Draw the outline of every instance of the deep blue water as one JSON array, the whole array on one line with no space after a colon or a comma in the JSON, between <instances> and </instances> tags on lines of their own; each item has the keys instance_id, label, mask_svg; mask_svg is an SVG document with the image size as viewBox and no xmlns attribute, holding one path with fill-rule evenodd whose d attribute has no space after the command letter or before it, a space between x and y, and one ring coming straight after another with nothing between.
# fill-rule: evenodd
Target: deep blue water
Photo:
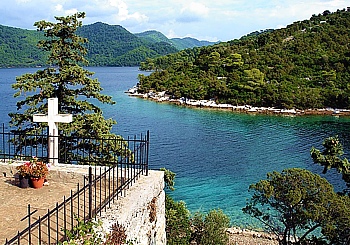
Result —
<instances>
[{"instance_id":1,"label":"deep blue water","mask_svg":"<svg viewBox=\"0 0 350 245\"><path fill-rule=\"evenodd\" d=\"M241 211L249 197L248 188L250 184L265 178L267 172L280 171L286 168L297 167L309 169L316 173L321 174L322 170L320 166L313 164L309 152L312 146L320 148L324 138L337 134L343 141L345 152L350 152L349 137L350 118L325 117L319 116L297 117L270 116L238 114L231 112L188 108L167 104L162 104L128 96L123 92L137 83L138 68L97 68L93 67L88 69L95 72L104 89L103 93L111 95L116 104L112 106L101 105L106 118L112 117L117 121L117 125L113 128L114 132L125 137L150 131L151 136L150 157L150 168L155 169L165 167L177 173L175 192L171 193L176 200L184 200L191 212L199 211L207 211L214 208L220 208L230 216L232 224L244 226L248 225L254 221L243 215ZM0 78L2 106L0 108L1 122L9 122L7 113L16 109L16 99L12 97L14 91L10 85L15 82L15 77L22 74L35 71L37 69L0 69ZM340 176L334 172L325 175L338 190L344 187Z\"/></svg>"}]
</instances>

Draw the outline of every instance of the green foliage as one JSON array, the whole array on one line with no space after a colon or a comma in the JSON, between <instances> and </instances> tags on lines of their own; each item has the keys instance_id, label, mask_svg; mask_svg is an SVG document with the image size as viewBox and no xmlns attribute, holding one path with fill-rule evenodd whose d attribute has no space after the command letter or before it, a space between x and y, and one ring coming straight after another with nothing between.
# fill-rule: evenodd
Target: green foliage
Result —
<instances>
[{"instance_id":1,"label":"green foliage","mask_svg":"<svg viewBox=\"0 0 350 245\"><path fill-rule=\"evenodd\" d=\"M135 35L140 38L150 43L168 42L169 42L169 40L165 35L160 32L150 30L152 31L147 31L140 33L136 33Z\"/></svg>"},{"instance_id":2,"label":"green foliage","mask_svg":"<svg viewBox=\"0 0 350 245\"><path fill-rule=\"evenodd\" d=\"M176 174L173 172L167 169L163 168L159 169L162 171L164 171L164 180L166 187L167 188L172 191L176 190L175 189L174 187L175 183L175 178Z\"/></svg>"},{"instance_id":3,"label":"green foliage","mask_svg":"<svg viewBox=\"0 0 350 245\"><path fill-rule=\"evenodd\" d=\"M349 244L350 238L350 197L346 196L338 195L336 199L334 199L330 208L332 213L331 212L331 217L323 227L322 233L329 242L329 244L334 245L342 245Z\"/></svg>"},{"instance_id":4,"label":"green foliage","mask_svg":"<svg viewBox=\"0 0 350 245\"><path fill-rule=\"evenodd\" d=\"M202 213L198 212L191 218L185 203L182 201L176 202L168 195L166 195L166 224L167 244L172 245L187 245L194 241L199 245L222 245L227 244L228 238L226 231L230 224L229 218L220 210L212 210L206 215Z\"/></svg>"},{"instance_id":5,"label":"green foliage","mask_svg":"<svg viewBox=\"0 0 350 245\"><path fill-rule=\"evenodd\" d=\"M111 232L108 234L102 234L101 227L102 224L99 220L98 222L94 221L87 221L85 222L79 218L75 217L77 223L72 230L65 230L66 239L67 240L59 244L66 245L82 245L80 244L89 245L122 245L126 244L129 245L133 245L134 240L127 240L126 230L123 226L117 223L111 225Z\"/></svg>"},{"instance_id":6,"label":"green foliage","mask_svg":"<svg viewBox=\"0 0 350 245\"><path fill-rule=\"evenodd\" d=\"M59 124L60 133L71 135L74 139L83 138L87 136L98 139L103 138L113 138L120 139L121 137L110 133L112 127L116 122L112 119L105 119L102 114L102 110L92 102L99 102L109 104L114 104L110 96L101 94L102 89L97 79L91 79L93 73L80 66L89 64L84 57L87 51L84 46L88 40L76 34L77 29L83 25L80 19L85 17L85 13L78 13L71 16L63 17L55 17L58 23L53 23L42 20L34 24L38 30L44 33L45 39L41 40L38 45L44 51L49 52L48 61L49 67L31 74L25 74L16 78L16 83L11 86L17 91L13 96L23 100L18 100L17 105L17 112L8 114L11 118L11 125L15 127L17 132L33 132L34 129L45 127L43 123L36 125L32 122L32 115L38 113L47 113L47 98L58 98L60 113L73 115L73 122L68 124ZM97 144L91 143L72 146L88 152L93 153L107 161L111 157L110 152L122 154L122 146L110 145L105 141L107 147L101 147ZM63 151L67 148L60 147ZM61 147L65 143L61 141Z\"/></svg>"},{"instance_id":7,"label":"green foliage","mask_svg":"<svg viewBox=\"0 0 350 245\"><path fill-rule=\"evenodd\" d=\"M190 216L190 213L187 208L185 203L182 201L176 202L168 195L166 195L166 204L165 202L166 210L166 223L167 245L188 245L190 241L191 235L191 229L189 220Z\"/></svg>"},{"instance_id":8,"label":"green foliage","mask_svg":"<svg viewBox=\"0 0 350 245\"><path fill-rule=\"evenodd\" d=\"M17 28L9 27L0 25L0 67L14 67L18 66L25 67L29 67L42 66L46 64L47 54L46 52L42 52L38 49L37 44L38 40L43 39L43 33L30 30L25 30Z\"/></svg>"},{"instance_id":9,"label":"green foliage","mask_svg":"<svg viewBox=\"0 0 350 245\"><path fill-rule=\"evenodd\" d=\"M204 214L201 212L196 212L191 218L190 220L192 228L191 240L196 242L196 244L201 244L205 231L205 214Z\"/></svg>"},{"instance_id":10,"label":"green foliage","mask_svg":"<svg viewBox=\"0 0 350 245\"><path fill-rule=\"evenodd\" d=\"M323 173L325 174L329 169L333 168L337 170L338 172L342 174L342 177L349 187L350 183L350 164L347 158L342 158L343 153L343 147L340 141L338 136L332 136L334 137L329 137L324 140L323 143L324 150L322 152L319 150L313 147L310 149L311 156L314 162L319 164L324 167Z\"/></svg>"},{"instance_id":11,"label":"green foliage","mask_svg":"<svg viewBox=\"0 0 350 245\"><path fill-rule=\"evenodd\" d=\"M229 227L230 223L228 216L223 213L219 208L218 210L212 210L206 215L199 212L195 213L195 215L191 218L192 232L192 236L191 240L195 240L198 245L226 245L228 242L228 236L225 230Z\"/></svg>"},{"instance_id":12,"label":"green foliage","mask_svg":"<svg viewBox=\"0 0 350 245\"><path fill-rule=\"evenodd\" d=\"M155 71L149 76L140 76L140 92L157 91L165 91L175 98L185 97L191 99L214 99L218 102L239 105L267 106L281 108L350 108L350 85L350 54L348 50L348 46L350 23L350 13L344 9L325 15L314 15L309 20L297 21L285 28L254 33L237 40L221 43L210 46L183 50L177 53L147 60L141 64L141 69Z\"/></svg>"},{"instance_id":13,"label":"green foliage","mask_svg":"<svg viewBox=\"0 0 350 245\"><path fill-rule=\"evenodd\" d=\"M311 233L321 229L322 234L333 244L339 244L333 242L342 240L349 239L350 219L349 213L350 211L348 204L350 198L340 196L334 192L332 185L318 175L314 174L309 171L301 169L285 169L281 173L275 172L267 173L267 179L251 185L249 189L253 191L253 195L245 208L242 211L258 219L265 225L267 230L271 231L279 237L279 242L284 245L291 244L300 244L311 238L311 235L315 235L314 239L319 240L323 237Z\"/></svg>"},{"instance_id":14,"label":"green foliage","mask_svg":"<svg viewBox=\"0 0 350 245\"><path fill-rule=\"evenodd\" d=\"M73 228L73 230L66 230L64 231L66 236L66 241L63 242L62 245L71 245L82 244L87 245L102 244L102 234L99 234L95 232L96 228L102 225L98 222L90 221L85 222L79 218L75 217L77 223Z\"/></svg>"}]
</instances>

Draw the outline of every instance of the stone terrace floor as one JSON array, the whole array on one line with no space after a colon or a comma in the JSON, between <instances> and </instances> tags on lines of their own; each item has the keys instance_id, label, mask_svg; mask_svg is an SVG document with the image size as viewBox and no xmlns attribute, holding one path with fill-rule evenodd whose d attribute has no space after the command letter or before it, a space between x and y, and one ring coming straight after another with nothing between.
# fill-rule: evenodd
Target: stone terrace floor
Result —
<instances>
[{"instance_id":1,"label":"stone terrace floor","mask_svg":"<svg viewBox=\"0 0 350 245\"><path fill-rule=\"evenodd\" d=\"M1 176L0 179L0 244L4 244L6 239L10 239L16 235L18 230L21 230L28 226L28 220L20 221L27 215L28 205L30 203L32 211L37 210L36 216L42 215L47 212L47 209L51 209L55 207L56 203L61 203L64 196L68 197L71 190L75 191L77 188L77 184L60 181L50 180L49 178L49 185L38 189L31 188L23 189L19 187L17 182L14 177L7 177Z\"/></svg>"}]
</instances>

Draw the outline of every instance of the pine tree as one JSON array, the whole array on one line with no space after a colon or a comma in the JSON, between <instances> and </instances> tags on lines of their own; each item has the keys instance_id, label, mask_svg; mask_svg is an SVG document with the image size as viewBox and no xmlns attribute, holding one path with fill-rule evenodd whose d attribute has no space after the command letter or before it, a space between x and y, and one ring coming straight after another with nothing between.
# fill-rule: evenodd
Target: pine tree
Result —
<instances>
[{"instance_id":1,"label":"pine tree","mask_svg":"<svg viewBox=\"0 0 350 245\"><path fill-rule=\"evenodd\" d=\"M38 113L47 113L47 98L58 98L59 104L59 113L69 114L73 114L73 122L68 124L59 124L60 134L69 135L75 139L79 138L88 137L97 139L106 138L112 138L117 139L121 137L111 133L112 126L117 123L113 120L104 118L102 110L92 102L98 102L110 104L114 104L111 97L100 93L102 89L98 80L91 77L94 73L82 68L89 63L84 57L88 51L84 46L88 40L75 34L77 28L81 27L82 23L81 19L85 17L85 12L80 12L73 15L65 17L55 17L57 23L48 22L43 20L34 23L38 31L44 32L45 39L38 42L38 48L48 52L48 67L42 70L39 70L32 74L26 74L16 77L16 83L12 85L13 89L17 90L13 97L25 98L17 102L17 112L8 114L11 118L11 126L15 127L16 133L33 133L35 129L46 127L43 123L37 124L32 122L32 115ZM70 143L70 147L86 151L93 152L101 156L107 157L111 151L118 152L119 146L110 147L107 152L97 145L102 143L90 143L78 144L77 139L75 144Z\"/></svg>"},{"instance_id":2,"label":"pine tree","mask_svg":"<svg viewBox=\"0 0 350 245\"><path fill-rule=\"evenodd\" d=\"M344 155L343 146L340 141L339 136L332 136L325 139L322 144L324 148L323 152L313 147L312 147L310 151L313 162L319 164L324 167L323 174L326 174L328 170L332 169L336 169L341 174L343 179L346 183L349 188L350 186L350 164L348 159L342 156ZM345 192L349 192L349 190L344 190Z\"/></svg>"},{"instance_id":3,"label":"pine tree","mask_svg":"<svg viewBox=\"0 0 350 245\"><path fill-rule=\"evenodd\" d=\"M257 219L264 224L266 230L275 234L279 241L279 244L286 245L297 244L348 244L350 236L350 209L349 207L350 197L336 194L332 185L324 178L305 169L292 168L277 172L275 171L267 174L267 178L249 186L249 190L252 191L252 196L243 209L243 212ZM324 243L324 238L330 242Z\"/></svg>"}]
</instances>

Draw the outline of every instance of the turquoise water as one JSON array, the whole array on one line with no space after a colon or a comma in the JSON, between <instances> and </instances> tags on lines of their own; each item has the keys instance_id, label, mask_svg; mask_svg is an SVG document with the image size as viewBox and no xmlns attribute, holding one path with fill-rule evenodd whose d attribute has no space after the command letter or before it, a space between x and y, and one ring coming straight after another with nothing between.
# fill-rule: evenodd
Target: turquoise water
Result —
<instances>
[{"instance_id":1,"label":"turquoise water","mask_svg":"<svg viewBox=\"0 0 350 245\"><path fill-rule=\"evenodd\" d=\"M311 146L321 148L321 144L324 138L333 135L338 134L343 141L346 152L350 152L349 134L350 119L344 118L314 116L304 117L263 116L257 115L236 114L231 112L186 108L168 104L162 104L128 96L123 92L137 83L137 76L139 72L137 68L88 68L93 71L104 89L104 93L112 96L117 103L112 106L102 105L105 116L114 118L118 122L113 131L125 137L145 132L149 129L151 135L150 158L150 167L155 170L165 166L177 174L176 189L171 195L177 200L184 200L191 212L199 211L207 211L214 208L220 208L229 215L233 224L237 225L246 226L253 222L249 217L244 216L241 210L249 196L248 188L250 184L266 177L266 173L271 171L294 167L303 167L321 175L322 168L312 163L309 153ZM13 91L9 85L14 82L14 77L27 72L33 72L35 69L0 69L0 83L2 87L0 94L4 104L0 109L1 121L8 122L7 112L15 110L15 100L12 96ZM339 175L333 172L326 176L338 190L344 187Z\"/></svg>"}]
</instances>

